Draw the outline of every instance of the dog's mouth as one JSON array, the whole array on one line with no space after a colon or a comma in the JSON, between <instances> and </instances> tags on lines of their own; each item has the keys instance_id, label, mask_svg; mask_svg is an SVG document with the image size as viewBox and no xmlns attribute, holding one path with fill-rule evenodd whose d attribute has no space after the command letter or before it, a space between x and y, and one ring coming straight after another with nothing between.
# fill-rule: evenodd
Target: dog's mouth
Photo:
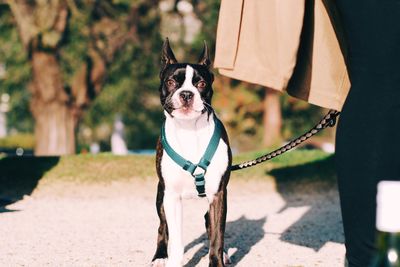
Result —
<instances>
[{"instance_id":1,"label":"dog's mouth","mask_svg":"<svg viewBox=\"0 0 400 267\"><path fill-rule=\"evenodd\" d=\"M195 105L192 103L177 103L172 100L173 99L168 99L163 107L168 113L174 116L176 115L185 116L194 116L200 114L202 114L207 111L207 105L204 104L204 102L200 105Z\"/></svg>"},{"instance_id":2,"label":"dog's mouth","mask_svg":"<svg viewBox=\"0 0 400 267\"><path fill-rule=\"evenodd\" d=\"M178 110L182 113L186 114L192 111L196 112L197 111L192 108L194 107L188 106L184 106L186 105L182 106L182 107L175 110Z\"/></svg>"},{"instance_id":3,"label":"dog's mouth","mask_svg":"<svg viewBox=\"0 0 400 267\"><path fill-rule=\"evenodd\" d=\"M181 105L181 106L174 108L173 109L172 113L177 113L183 115L193 115L203 113L205 109L204 107L200 109L201 108L197 109L192 106L194 105Z\"/></svg>"},{"instance_id":4,"label":"dog's mouth","mask_svg":"<svg viewBox=\"0 0 400 267\"><path fill-rule=\"evenodd\" d=\"M182 105L176 108L173 109L178 110L179 110L183 112L188 112L192 111L197 112L201 112L204 108L205 107L199 108L196 109L193 105Z\"/></svg>"},{"instance_id":5,"label":"dog's mouth","mask_svg":"<svg viewBox=\"0 0 400 267\"><path fill-rule=\"evenodd\" d=\"M213 113L214 111L212 107L209 103L203 99L202 98L200 104L198 101L195 105L195 102L187 103L180 103L177 101L173 101L172 97L168 97L165 102L163 106L164 109L170 116L182 119L193 119L198 117L206 113L209 115Z\"/></svg>"}]
</instances>

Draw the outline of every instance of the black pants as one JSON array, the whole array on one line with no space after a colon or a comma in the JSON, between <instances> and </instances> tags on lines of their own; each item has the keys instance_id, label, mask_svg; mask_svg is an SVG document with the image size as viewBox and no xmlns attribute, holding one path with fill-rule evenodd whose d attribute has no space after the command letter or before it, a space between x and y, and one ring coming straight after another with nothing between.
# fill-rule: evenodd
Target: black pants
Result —
<instances>
[{"instance_id":1,"label":"black pants","mask_svg":"<svg viewBox=\"0 0 400 267\"><path fill-rule=\"evenodd\" d=\"M378 180L400 180L400 0L336 0L341 15L347 39L348 55L347 64L352 85L349 95L344 105L337 130L336 151L339 188L344 229L345 233L346 256L350 266L364 267L368 266L375 249L376 187Z\"/></svg>"}]
</instances>

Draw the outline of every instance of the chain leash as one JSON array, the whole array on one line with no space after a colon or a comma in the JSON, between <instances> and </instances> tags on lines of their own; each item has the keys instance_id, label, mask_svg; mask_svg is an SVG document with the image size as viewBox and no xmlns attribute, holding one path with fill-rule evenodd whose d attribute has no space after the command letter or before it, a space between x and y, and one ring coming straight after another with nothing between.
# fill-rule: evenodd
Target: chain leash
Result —
<instances>
[{"instance_id":1,"label":"chain leash","mask_svg":"<svg viewBox=\"0 0 400 267\"><path fill-rule=\"evenodd\" d=\"M253 160L247 161L231 166L231 171L239 170L251 167L272 159L296 147L308 139L324 129L328 127L333 127L336 123L336 119L340 114L340 112L335 110L330 110L323 118L320 122L311 129L302 135L279 148L271 152L257 158Z\"/></svg>"}]
</instances>

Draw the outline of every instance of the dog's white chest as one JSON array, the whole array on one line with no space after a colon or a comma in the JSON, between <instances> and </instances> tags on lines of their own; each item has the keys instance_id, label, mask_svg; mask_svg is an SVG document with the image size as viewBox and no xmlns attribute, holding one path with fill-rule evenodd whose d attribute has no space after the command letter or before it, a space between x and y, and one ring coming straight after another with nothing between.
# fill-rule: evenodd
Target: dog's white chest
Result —
<instances>
[{"instance_id":1,"label":"dog's white chest","mask_svg":"<svg viewBox=\"0 0 400 267\"><path fill-rule=\"evenodd\" d=\"M166 137L171 147L180 155L184 158L196 164L197 164L207 148L215 127L212 117L208 118L200 118L194 125L187 125L183 122L178 123L171 118L167 118L165 127ZM170 158L170 157L164 150L161 163L161 169L165 184L165 190L184 198L192 197L196 197L197 193L193 178L190 173L184 170ZM228 162L228 146L221 138L217 149L205 175L205 189L207 196L210 200L218 190L222 177L227 168Z\"/></svg>"}]
</instances>

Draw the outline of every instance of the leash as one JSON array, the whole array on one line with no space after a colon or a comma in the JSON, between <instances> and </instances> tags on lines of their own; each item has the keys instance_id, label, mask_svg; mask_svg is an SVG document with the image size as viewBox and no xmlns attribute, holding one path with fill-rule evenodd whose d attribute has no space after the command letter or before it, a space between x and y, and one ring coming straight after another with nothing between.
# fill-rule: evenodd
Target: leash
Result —
<instances>
[{"instance_id":1,"label":"leash","mask_svg":"<svg viewBox=\"0 0 400 267\"><path fill-rule=\"evenodd\" d=\"M174 161L176 163L192 175L194 179L197 192L199 197L205 197L205 181L204 177L206 173L208 167L217 149L221 136L222 124L216 116L213 116L215 125L213 134L208 145L204 154L200 159L199 163L195 164L179 155L169 144L166 137L165 130L165 121L161 130L161 140L163 147L166 152Z\"/></svg>"},{"instance_id":2,"label":"leash","mask_svg":"<svg viewBox=\"0 0 400 267\"><path fill-rule=\"evenodd\" d=\"M230 170L233 171L239 170L251 167L272 159L296 147L308 139L324 129L328 127L333 127L336 123L336 119L340 114L340 112L335 110L330 110L323 118L320 122L311 129L302 135L292 140L288 143L281 147L271 152L257 158L253 160L247 161L231 166Z\"/></svg>"}]
</instances>

